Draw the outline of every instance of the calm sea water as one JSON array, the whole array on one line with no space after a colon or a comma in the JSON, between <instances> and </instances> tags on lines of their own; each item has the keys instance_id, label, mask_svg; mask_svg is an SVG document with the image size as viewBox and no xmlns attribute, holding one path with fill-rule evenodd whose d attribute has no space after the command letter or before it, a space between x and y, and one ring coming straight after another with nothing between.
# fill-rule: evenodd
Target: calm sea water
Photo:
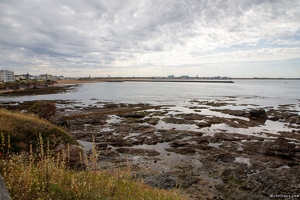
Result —
<instances>
[{"instance_id":1,"label":"calm sea water","mask_svg":"<svg viewBox=\"0 0 300 200\"><path fill-rule=\"evenodd\" d=\"M207 100L209 101L234 102L241 105L246 104L253 104L257 106L275 106L287 104L294 104L293 109L300 111L299 107L300 99L300 80L235 80L235 83L231 84L223 83L171 83L165 82L161 83L153 82L104 82L83 84L74 92L59 94L44 95L13 97L0 97L0 101L17 101L40 100L73 100L84 105L89 105L100 101L120 103L139 103L162 104L181 106L185 106L190 103L191 100L196 100L200 101Z\"/></svg>"}]
</instances>

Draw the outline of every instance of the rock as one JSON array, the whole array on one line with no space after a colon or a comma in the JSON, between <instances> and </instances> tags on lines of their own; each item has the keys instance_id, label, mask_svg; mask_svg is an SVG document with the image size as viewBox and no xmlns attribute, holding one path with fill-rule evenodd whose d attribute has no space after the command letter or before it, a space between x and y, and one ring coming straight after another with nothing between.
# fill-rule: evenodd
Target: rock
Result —
<instances>
[{"instance_id":1,"label":"rock","mask_svg":"<svg viewBox=\"0 0 300 200\"><path fill-rule=\"evenodd\" d=\"M265 152L266 155L270 156L274 156L279 157L283 159L291 161L295 161L300 160L299 154L300 150L296 148L295 144L294 143L290 143L288 140L283 137L278 137L273 144L271 143L267 145Z\"/></svg>"},{"instance_id":2,"label":"rock","mask_svg":"<svg viewBox=\"0 0 300 200\"><path fill-rule=\"evenodd\" d=\"M109 144L105 143L101 142L103 143L99 143L96 145L98 150L103 150L107 149L108 145Z\"/></svg>"},{"instance_id":3,"label":"rock","mask_svg":"<svg viewBox=\"0 0 300 200\"><path fill-rule=\"evenodd\" d=\"M268 119L272 121L279 121L279 117L277 116L269 116Z\"/></svg>"},{"instance_id":4,"label":"rock","mask_svg":"<svg viewBox=\"0 0 300 200\"><path fill-rule=\"evenodd\" d=\"M178 141L174 141L168 144L172 147L182 147L187 145L189 143L185 142Z\"/></svg>"},{"instance_id":5,"label":"rock","mask_svg":"<svg viewBox=\"0 0 300 200\"><path fill-rule=\"evenodd\" d=\"M220 112L231 115L238 116L247 116L247 111L245 110L238 110L222 109L210 109L213 111Z\"/></svg>"},{"instance_id":6,"label":"rock","mask_svg":"<svg viewBox=\"0 0 300 200\"><path fill-rule=\"evenodd\" d=\"M117 152L122 153L134 155L147 156L152 156L150 157L160 155L160 153L154 150L145 149L133 148L120 148L116 149Z\"/></svg>"},{"instance_id":7,"label":"rock","mask_svg":"<svg viewBox=\"0 0 300 200\"><path fill-rule=\"evenodd\" d=\"M300 116L296 113L294 113L298 111L282 110L278 110L270 109L267 113L269 117L267 118L270 120L274 121L278 121L290 123L299 124L300 122Z\"/></svg>"},{"instance_id":8,"label":"rock","mask_svg":"<svg viewBox=\"0 0 300 200\"><path fill-rule=\"evenodd\" d=\"M70 161L67 161L69 166L72 168L85 168L86 166L84 162L85 151L84 151L83 147L76 145L74 145L70 144L69 147L66 144L62 143L59 145L54 149L55 155L62 152L62 150L67 153L69 148L69 160ZM81 153L81 157L80 155Z\"/></svg>"},{"instance_id":9,"label":"rock","mask_svg":"<svg viewBox=\"0 0 300 200\"><path fill-rule=\"evenodd\" d=\"M196 142L199 144L204 144L208 145L209 143L208 139L210 138L207 137L201 137L197 138Z\"/></svg>"},{"instance_id":10,"label":"rock","mask_svg":"<svg viewBox=\"0 0 300 200\"><path fill-rule=\"evenodd\" d=\"M232 154L228 153L224 153L222 154L216 155L216 158L221 161L227 163L231 163L235 161L235 158Z\"/></svg>"},{"instance_id":11,"label":"rock","mask_svg":"<svg viewBox=\"0 0 300 200\"><path fill-rule=\"evenodd\" d=\"M150 118L147 122L152 125L154 125L158 124L158 123L160 119L158 118Z\"/></svg>"},{"instance_id":12,"label":"rock","mask_svg":"<svg viewBox=\"0 0 300 200\"><path fill-rule=\"evenodd\" d=\"M144 114L136 113L121 113L123 114L118 114L119 117L128 118L139 118L137 119L142 118L146 117L145 116Z\"/></svg>"},{"instance_id":13,"label":"rock","mask_svg":"<svg viewBox=\"0 0 300 200\"><path fill-rule=\"evenodd\" d=\"M252 119L256 119L254 120L259 119L266 119L268 118L265 110L263 109L252 109L249 114L251 114L248 116Z\"/></svg>"},{"instance_id":14,"label":"rock","mask_svg":"<svg viewBox=\"0 0 300 200\"><path fill-rule=\"evenodd\" d=\"M128 146L128 145L127 143L124 139L120 138L109 138L107 142L107 144L117 147ZM131 145L130 145L129 146L133 146Z\"/></svg>"},{"instance_id":15,"label":"rock","mask_svg":"<svg viewBox=\"0 0 300 200\"><path fill-rule=\"evenodd\" d=\"M45 101L37 101L30 109L29 107L29 112L35 113L36 114L40 117L49 120L53 117L56 112L56 105L54 103Z\"/></svg>"},{"instance_id":16,"label":"rock","mask_svg":"<svg viewBox=\"0 0 300 200\"><path fill-rule=\"evenodd\" d=\"M195 124L200 128L209 127L211 127L211 123L205 122L199 122Z\"/></svg>"},{"instance_id":17,"label":"rock","mask_svg":"<svg viewBox=\"0 0 300 200\"><path fill-rule=\"evenodd\" d=\"M54 118L51 118L50 122L58 126L63 127L67 127L68 125L67 121L63 119L60 115L55 114L53 117Z\"/></svg>"},{"instance_id":18,"label":"rock","mask_svg":"<svg viewBox=\"0 0 300 200\"><path fill-rule=\"evenodd\" d=\"M182 191L193 199L267 199L271 193L279 192L291 194L299 192L300 150L298 140L300 140L299 117L295 112L287 109L275 110L271 107L264 107L264 109L242 110L212 109L208 107L194 107L189 109L206 109L231 115L229 118L224 115L211 116L200 113L179 113L170 114L168 109L143 112L115 112L116 108L129 107L119 104L112 104L105 107L105 112L110 110L115 113L114 117L103 115L82 116L77 118L66 118L69 125L69 129L79 140L91 141L91 134L95 135L95 142L99 143L100 155L98 162L119 164L125 166L127 161L124 157L129 156L128 162L132 165L132 172L143 175L135 177L143 179L145 183L153 187L172 189L181 184ZM271 133L264 129L263 124L267 119L286 123L289 130ZM198 126L198 130L180 130L176 128L172 128L175 123L179 127L183 124L192 124ZM161 121L172 124L170 127L156 126ZM252 127L260 127L261 132L252 131ZM206 127L218 124L209 129L213 134L207 133ZM143 144L153 145L151 150L149 146L143 145L148 149L141 149ZM253 134L246 135L238 130L244 130ZM218 104L209 102L203 104L214 106ZM108 169L114 166L103 164ZM160 155L162 148L167 151ZM83 112L96 112L91 109ZM251 165L247 165L248 160ZM283 136L277 139L279 135ZM109 123L108 119L112 119Z\"/></svg>"},{"instance_id":19,"label":"rock","mask_svg":"<svg viewBox=\"0 0 300 200\"><path fill-rule=\"evenodd\" d=\"M3 200L11 200L10 194L9 193L7 189L4 181L1 175L0 176L0 199Z\"/></svg>"},{"instance_id":20,"label":"rock","mask_svg":"<svg viewBox=\"0 0 300 200\"><path fill-rule=\"evenodd\" d=\"M165 151L173 152L184 155L190 154L194 154L196 153L195 149L188 147L184 147L180 148L165 148Z\"/></svg>"},{"instance_id":21,"label":"rock","mask_svg":"<svg viewBox=\"0 0 300 200\"><path fill-rule=\"evenodd\" d=\"M198 182L198 178L195 177L188 174L187 175L185 174L181 175L178 176L182 179L181 182L182 182L181 185L183 188L186 188L192 185L193 184L197 183Z\"/></svg>"},{"instance_id":22,"label":"rock","mask_svg":"<svg viewBox=\"0 0 300 200\"><path fill-rule=\"evenodd\" d=\"M144 182L152 187L153 187L161 189L173 189L175 188L177 184L176 182L170 175L166 174L157 174L159 175L146 176L148 177L144 178Z\"/></svg>"}]
</instances>

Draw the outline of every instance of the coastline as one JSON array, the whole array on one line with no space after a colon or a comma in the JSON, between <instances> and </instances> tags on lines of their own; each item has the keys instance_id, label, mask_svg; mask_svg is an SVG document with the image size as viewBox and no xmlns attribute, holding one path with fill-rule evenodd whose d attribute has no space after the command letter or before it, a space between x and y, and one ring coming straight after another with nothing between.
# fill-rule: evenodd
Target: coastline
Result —
<instances>
[{"instance_id":1,"label":"coastline","mask_svg":"<svg viewBox=\"0 0 300 200\"><path fill-rule=\"evenodd\" d=\"M154 78L131 78L127 77L121 78L94 78L90 79L88 78L84 79L70 80L57 80L55 85L79 84L89 83L108 82L124 82L128 81L135 82L182 82L207 83L234 83L234 80L298 80L300 79L287 78L283 79L273 78L242 78L222 79L174 79Z\"/></svg>"},{"instance_id":2,"label":"coastline","mask_svg":"<svg viewBox=\"0 0 300 200\"><path fill-rule=\"evenodd\" d=\"M193 79L159 79L139 78L123 78L125 79L119 78L105 78L101 79L94 79L74 80L57 80L57 84L59 85L70 84L77 84L88 83L107 82L180 82L199 83L234 83L233 81L229 80L213 80Z\"/></svg>"},{"instance_id":3,"label":"coastline","mask_svg":"<svg viewBox=\"0 0 300 200\"><path fill-rule=\"evenodd\" d=\"M238 106L234 100L238 97L230 97L234 101L226 102L191 100L192 106L188 106L189 112L177 108L171 105L157 106L144 103L132 104L105 102L99 101L100 107L79 105L74 102L67 102L57 101L58 104L69 104L67 110L63 107L58 108L56 121L63 124L70 135L83 145L87 155L91 155L91 149L93 142L97 145L99 156L98 163L102 170L112 170L120 166L130 166L130 171L153 188L157 187L165 189L175 188L177 184L182 186L181 193L191 199L204 199L208 195L217 199L223 197L231 199L238 194L243 200L247 197L265 199L267 194L271 194L277 191L283 193L293 193L299 183L298 179L289 179L289 184L281 185L283 178L295 174L299 169L299 144L300 139L299 130L299 116L287 108L291 108L295 105L287 105L283 107L275 108L265 107L261 109L253 109L249 110L250 104L238 109L227 109L228 106ZM6 108L26 110L35 103L31 101L14 105L4 104ZM206 114L207 110L214 111L213 117Z\"/></svg>"},{"instance_id":4,"label":"coastline","mask_svg":"<svg viewBox=\"0 0 300 200\"><path fill-rule=\"evenodd\" d=\"M149 79L141 80L131 79L129 80L125 80L123 81L142 82L174 82L178 83L182 82L195 83L234 83L233 81L229 80L211 80L195 79Z\"/></svg>"},{"instance_id":5,"label":"coastline","mask_svg":"<svg viewBox=\"0 0 300 200\"><path fill-rule=\"evenodd\" d=\"M91 154L93 139L91 135L95 136L94 141L98 148L99 158L98 162L103 170L112 170L120 166L130 166L131 171L152 187L157 187L166 189L173 188L179 183L182 187L181 192L192 199L202 199L208 197L232 199L236 194L242 198L247 197L265 199L267 194L271 194L275 192L286 193L293 193L299 183L298 179L286 180L290 183L281 185L283 178L291 175L296 176L299 169L300 121L298 111L299 100L293 103L288 103L272 105L269 101L267 105L253 103L249 97L242 94L229 93L225 96L212 97L208 93L205 99L197 95L183 100L184 104L177 104L168 100L164 105L158 105L143 101L126 103L125 101L106 101L94 94L84 98L92 100L87 104L81 104L78 98L53 100L50 101L57 104L57 114L55 122L63 127L79 142L83 145L87 155ZM34 89L32 94L51 94L48 90L61 89L76 90L77 86L84 83L89 83L111 81L120 81L124 79L107 78L92 80L65 80L56 85L48 88ZM27 110L34 104L35 100L20 102L8 102L4 101L0 103L3 108L22 111ZM202 85L187 84L187 88L196 88ZM221 84L214 88L226 88L228 85ZM203 84L203 88L209 88L210 84ZM116 84L116 87L127 88L120 84ZM107 84L102 87L109 87L115 84ZM130 98L135 94L126 93ZM160 84L148 84L158 86L161 90ZM132 83L127 85L132 88ZM246 101L240 101L241 97Z\"/></svg>"}]
</instances>

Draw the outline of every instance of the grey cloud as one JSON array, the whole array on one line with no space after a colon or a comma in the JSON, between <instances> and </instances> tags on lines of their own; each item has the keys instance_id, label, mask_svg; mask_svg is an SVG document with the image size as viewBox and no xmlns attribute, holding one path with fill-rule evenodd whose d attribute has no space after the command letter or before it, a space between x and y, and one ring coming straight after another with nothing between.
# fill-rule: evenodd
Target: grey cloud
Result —
<instances>
[{"instance_id":1,"label":"grey cloud","mask_svg":"<svg viewBox=\"0 0 300 200\"><path fill-rule=\"evenodd\" d=\"M247 44L258 48L258 41L267 41L269 46L279 42L283 46L289 47L295 41L299 42L299 32L300 28L299 21L300 15L298 11L300 6L298 1L271 1L234 0L222 1L200 0L187 0L183 1L165 0L150 1L142 0L121 0L115 1L97 0L75 1L68 0L64 1L55 0L51 1L21 1L0 1L0 47L2 54L0 58L0 65L27 71L26 67L38 66L42 63L58 68L62 66L66 68L83 68L99 69L130 66L142 55L148 59L138 61L139 65L149 66L152 54L167 54L176 50L185 51L193 59L202 55L207 55L227 49L226 52L235 51L239 45L243 49ZM288 32L290 38L285 38ZM196 63L186 63L191 65Z\"/></svg>"}]
</instances>

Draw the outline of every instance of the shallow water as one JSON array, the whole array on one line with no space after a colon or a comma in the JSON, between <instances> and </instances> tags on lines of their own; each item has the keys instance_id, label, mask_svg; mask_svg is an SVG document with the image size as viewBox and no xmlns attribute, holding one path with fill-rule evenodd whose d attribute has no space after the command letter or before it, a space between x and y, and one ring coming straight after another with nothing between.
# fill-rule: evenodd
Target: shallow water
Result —
<instances>
[{"instance_id":1,"label":"shallow water","mask_svg":"<svg viewBox=\"0 0 300 200\"><path fill-rule=\"evenodd\" d=\"M165 112L164 117L170 117L188 113L205 115L213 117L216 116L226 118L235 118L245 120L249 119L218 112L218 109L243 110L249 110L255 108L273 108L275 109L282 108L286 110L292 110L296 113L300 114L300 98L299 94L300 80L235 80L234 84L216 83L170 83L166 82L162 83L148 82L119 82L113 83L109 82L89 83L83 84L74 92L59 94L29 96L13 97L0 97L0 101L18 101L41 100L68 100L72 102L67 106L76 107L85 107L92 106L103 107L103 102L124 103L148 103L154 105L168 105L156 110L152 109L147 110L155 116L155 112ZM289 131L296 130L287 127L285 123L267 120L264 125L248 128L234 128L224 124L214 124L210 127L200 128L193 124L171 124L161 120L154 127L158 129L171 129L197 131L205 132L208 135L212 135L216 132L223 131L231 133L237 133L249 135L255 135L259 137L268 137L262 133L267 133L276 135L278 131ZM107 122L108 126L116 123L120 123L120 118L112 114ZM57 107L66 107L67 105L57 103ZM111 131L110 127L106 127L102 130ZM72 113L72 108L68 112Z\"/></svg>"}]
</instances>

